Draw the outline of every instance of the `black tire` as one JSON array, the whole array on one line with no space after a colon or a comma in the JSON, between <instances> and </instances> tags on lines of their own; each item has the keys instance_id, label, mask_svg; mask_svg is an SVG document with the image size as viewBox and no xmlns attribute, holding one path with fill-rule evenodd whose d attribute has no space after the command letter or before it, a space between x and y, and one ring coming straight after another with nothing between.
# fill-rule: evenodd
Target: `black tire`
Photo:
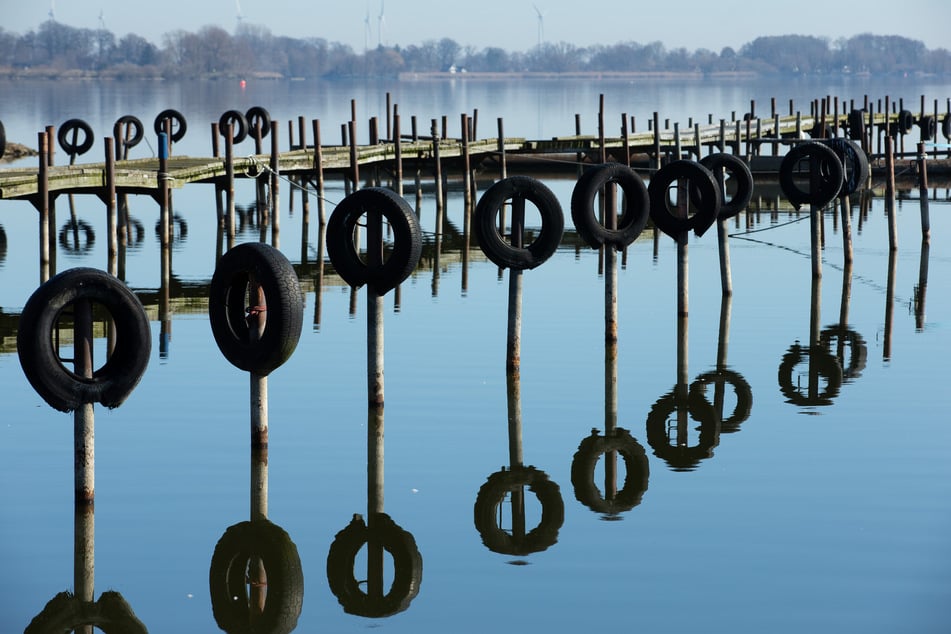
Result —
<instances>
[{"instance_id":1,"label":"black tire","mask_svg":"<svg viewBox=\"0 0 951 634\"><path fill-rule=\"evenodd\" d=\"M571 471L571 479L576 499L595 512L613 515L628 511L640 504L649 484L649 464L645 450L630 434L628 430L617 428L611 435L600 436L595 430L581 442L572 462ZM625 475L623 486L609 498L601 493L594 481L594 472L599 459L608 452L618 452L624 461Z\"/></svg>"},{"instance_id":2,"label":"black tire","mask_svg":"<svg viewBox=\"0 0 951 634\"><path fill-rule=\"evenodd\" d=\"M484 192L476 207L473 228L477 241L488 259L500 267L518 270L532 269L538 267L554 254L560 244L564 230L564 216L560 205L554 193L540 181L526 176L513 176L496 182ZM498 216L504 204L513 199L532 202L541 216L541 229L533 241L526 247L517 248L505 242L498 231Z\"/></svg>"},{"instance_id":3,"label":"black tire","mask_svg":"<svg viewBox=\"0 0 951 634\"><path fill-rule=\"evenodd\" d=\"M544 472L529 466L500 471L490 475L479 491L474 507L474 523L484 543L491 551L503 554L521 556L545 550L557 542L558 533L564 521L564 505L558 485L550 480ZM542 509L540 523L524 535L511 535L499 526L497 510L507 494L526 486L537 497Z\"/></svg>"},{"instance_id":4,"label":"black tire","mask_svg":"<svg viewBox=\"0 0 951 634\"><path fill-rule=\"evenodd\" d=\"M134 147L140 143L144 136L144 126L140 119L132 115L124 115L118 119L114 125L114 136L117 142L121 142L122 146L128 148Z\"/></svg>"},{"instance_id":5,"label":"black tire","mask_svg":"<svg viewBox=\"0 0 951 634\"><path fill-rule=\"evenodd\" d=\"M398 526L387 514L379 513L370 518L370 527L365 523L362 517L356 515L347 527L337 533L330 547L326 564L328 582L331 590L347 613L370 618L379 618L391 616L407 609L419 591L422 579L422 558L412 534ZM392 558L393 566L393 580L389 590L379 597L370 596L361 587L354 574L354 565L357 554L371 539L377 540Z\"/></svg>"},{"instance_id":6,"label":"black tire","mask_svg":"<svg viewBox=\"0 0 951 634\"><path fill-rule=\"evenodd\" d=\"M849 112L848 119L848 127L849 137L853 140L860 140L865 138L866 132L866 122L867 114L864 110L858 109L853 109Z\"/></svg>"},{"instance_id":7,"label":"black tire","mask_svg":"<svg viewBox=\"0 0 951 634\"><path fill-rule=\"evenodd\" d=\"M946 140L951 140L951 113L948 113L943 117L941 126L942 134ZM0 138L2 138L2 125L0 125ZM2 156L2 151L0 151L0 156Z\"/></svg>"},{"instance_id":8,"label":"black tire","mask_svg":"<svg viewBox=\"0 0 951 634\"><path fill-rule=\"evenodd\" d=\"M935 139L937 132L937 121L933 116L927 115L929 116L924 116L919 119L918 123L921 133L921 141L929 141Z\"/></svg>"},{"instance_id":9,"label":"black tire","mask_svg":"<svg viewBox=\"0 0 951 634\"><path fill-rule=\"evenodd\" d=\"M0 264L5 260L7 252L7 237L4 228L0 224Z\"/></svg>"},{"instance_id":10,"label":"black tire","mask_svg":"<svg viewBox=\"0 0 951 634\"><path fill-rule=\"evenodd\" d=\"M248 123L244 114L236 110L228 110L219 117L219 133L224 136L226 127L230 124L232 127L232 143L236 144L241 142L248 136Z\"/></svg>"},{"instance_id":11,"label":"black tire","mask_svg":"<svg viewBox=\"0 0 951 634\"><path fill-rule=\"evenodd\" d=\"M371 286L381 296L404 281L417 267L422 251L422 233L416 214L404 199L391 190L383 188L365 188L357 191L344 198L333 211L328 221L326 243L328 255L337 273L352 287L359 287L365 284ZM392 249L380 267L371 268L362 260L354 242L354 232L361 217L369 211L380 213L389 223L393 234Z\"/></svg>"},{"instance_id":12,"label":"black tire","mask_svg":"<svg viewBox=\"0 0 951 634\"><path fill-rule=\"evenodd\" d=\"M868 183L870 172L868 157L860 145L849 139L840 138L822 140L822 143L829 146L840 160L843 170L843 181L838 196L850 195Z\"/></svg>"},{"instance_id":13,"label":"black tire","mask_svg":"<svg viewBox=\"0 0 951 634\"><path fill-rule=\"evenodd\" d=\"M90 252L94 246L96 238L94 229L90 224L82 220L69 220L60 230L58 236L58 240L62 249L70 254L79 255ZM85 238L85 243L80 242L80 234Z\"/></svg>"},{"instance_id":14,"label":"black tire","mask_svg":"<svg viewBox=\"0 0 951 634\"><path fill-rule=\"evenodd\" d=\"M209 573L209 589L214 618L220 629L231 634L287 634L295 629L302 609L304 587L301 561L295 544L283 529L267 520L242 521L228 528L215 546ZM252 558L260 558L266 574L267 592L263 612L252 619L247 584L247 569Z\"/></svg>"},{"instance_id":15,"label":"black tire","mask_svg":"<svg viewBox=\"0 0 951 634\"><path fill-rule=\"evenodd\" d=\"M753 399L752 390L749 384L741 374L725 368L701 374L690 386L692 399L702 399L707 407L713 408L720 422L720 433L733 433L739 430L739 426L748 419L751 414ZM728 385L732 386L736 401L733 412L728 417L723 417L723 412L717 412L705 393L704 388L710 384L724 386Z\"/></svg>"},{"instance_id":16,"label":"black tire","mask_svg":"<svg viewBox=\"0 0 951 634\"><path fill-rule=\"evenodd\" d=\"M750 169L746 162L737 156L721 152L708 155L702 158L699 162L713 174L720 196L720 204L716 219L724 220L735 216L746 209L752 198L754 183ZM727 201L727 192L721 186L722 181L720 175L721 169L728 179L725 184L736 186L733 195ZM691 194L699 196L699 192L691 187Z\"/></svg>"},{"instance_id":17,"label":"black tire","mask_svg":"<svg viewBox=\"0 0 951 634\"><path fill-rule=\"evenodd\" d=\"M224 357L237 368L265 377L289 359L298 344L303 324L303 300L300 284L292 265L280 251L266 244L251 242L237 245L222 256L217 264L209 289L209 318L215 340ZM247 319L250 310L247 297L249 282L253 278L260 286L266 302L266 322L263 333L253 342Z\"/></svg>"},{"instance_id":18,"label":"black tire","mask_svg":"<svg viewBox=\"0 0 951 634\"><path fill-rule=\"evenodd\" d=\"M60 126L57 132L57 138L59 143L62 148L68 155L73 156L84 154L92 148L94 141L94 135L91 126L83 120L74 118L66 121ZM80 133L82 133L82 141L79 140Z\"/></svg>"},{"instance_id":19,"label":"black tire","mask_svg":"<svg viewBox=\"0 0 951 634\"><path fill-rule=\"evenodd\" d=\"M687 396L678 398L675 390L663 396L654 403L647 417L646 424L647 441L656 456L664 460L672 470L680 472L696 470L701 461L712 457L714 448L720 443L715 412L705 400ZM668 432L668 419L680 409L685 409L690 418L699 424L699 437L695 445L681 445L672 442Z\"/></svg>"},{"instance_id":20,"label":"black tire","mask_svg":"<svg viewBox=\"0 0 951 634\"><path fill-rule=\"evenodd\" d=\"M650 216L655 226L668 235L675 239L682 233L693 230L698 237L703 235L717 219L720 206L719 187L711 171L699 163L686 160L676 160L664 166L651 177L648 187L650 202ZM687 198L695 198L695 213L685 218L674 217L669 206L669 187L681 179L688 181L687 191L696 191L695 195Z\"/></svg>"},{"instance_id":21,"label":"black tire","mask_svg":"<svg viewBox=\"0 0 951 634\"><path fill-rule=\"evenodd\" d=\"M106 634L147 634L147 628L135 615L128 603L117 591L104 591L96 602L82 602L70 592L66 591L58 594L48 602L41 613L34 617L24 630L24 634L62 634L79 630L84 626L93 626Z\"/></svg>"},{"instance_id":22,"label":"black tire","mask_svg":"<svg viewBox=\"0 0 951 634\"><path fill-rule=\"evenodd\" d=\"M783 157L780 167L779 179L781 188L789 202L798 210L805 203L821 208L836 198L843 184L843 167L835 152L826 144L813 141L801 143L795 146ZM802 173L800 166L805 161L810 166L807 172L809 189L802 188L797 181L797 175ZM816 170L817 188L812 189L812 170Z\"/></svg>"},{"instance_id":23,"label":"black tire","mask_svg":"<svg viewBox=\"0 0 951 634\"><path fill-rule=\"evenodd\" d=\"M820 346L838 359L839 365L842 369L843 381L850 381L859 378L866 365L868 353L868 345L862 336L854 330L840 325L835 325L824 329L820 333ZM846 349L849 351L848 362L845 361Z\"/></svg>"},{"instance_id":24,"label":"black tire","mask_svg":"<svg viewBox=\"0 0 951 634\"><path fill-rule=\"evenodd\" d=\"M914 118L912 113L907 110L901 110L897 115L896 121L899 133L906 134L912 130L914 123Z\"/></svg>"},{"instance_id":25,"label":"black tire","mask_svg":"<svg viewBox=\"0 0 951 634\"><path fill-rule=\"evenodd\" d=\"M182 113L174 109L166 109L159 113L154 120L154 133L159 134L165 132L165 121L170 118L172 122L171 129L170 142L178 142L183 138L187 130L187 122Z\"/></svg>"},{"instance_id":26,"label":"black tire","mask_svg":"<svg viewBox=\"0 0 951 634\"><path fill-rule=\"evenodd\" d=\"M5 129L1 120L0 123L0 158L4 157L6 146L6 140Z\"/></svg>"},{"instance_id":27,"label":"black tire","mask_svg":"<svg viewBox=\"0 0 951 634\"><path fill-rule=\"evenodd\" d=\"M619 251L633 243L646 225L649 214L649 202L647 189L640 177L628 166L618 163L606 163L592 168L584 172L575 185L571 199L571 213L573 222L579 235L591 248L598 248L603 245L607 245ZM609 229L599 222L595 208L596 197L609 182L619 185L624 197L624 207L622 215L617 218L617 229Z\"/></svg>"},{"instance_id":28,"label":"black tire","mask_svg":"<svg viewBox=\"0 0 951 634\"><path fill-rule=\"evenodd\" d=\"M21 365L28 380L41 397L53 408L67 413L85 404L98 402L109 408L119 407L139 382L149 362L151 343L149 321L142 304L123 282L103 271L89 268L73 268L56 275L37 289L28 300L21 314L17 336L17 347ZM93 375L91 379L82 378L64 365L53 345L55 328L62 313L79 298L103 305L111 315L116 328L115 347L111 356Z\"/></svg>"},{"instance_id":29,"label":"black tire","mask_svg":"<svg viewBox=\"0 0 951 634\"><path fill-rule=\"evenodd\" d=\"M823 406L832 405L839 392L843 378L843 371L837 359L827 351L818 346L808 348L796 343L783 355L778 372L778 381L782 393L786 398L787 402L800 407ZM811 395L808 390L803 394L793 376L796 367L806 361L811 367L814 363L818 377L824 378L826 382L826 388Z\"/></svg>"},{"instance_id":30,"label":"black tire","mask_svg":"<svg viewBox=\"0 0 951 634\"><path fill-rule=\"evenodd\" d=\"M268 111L263 107L259 106L255 106L248 109L245 115L248 131L248 135L256 139L259 130L261 139L265 137L270 133L271 118Z\"/></svg>"}]
</instances>

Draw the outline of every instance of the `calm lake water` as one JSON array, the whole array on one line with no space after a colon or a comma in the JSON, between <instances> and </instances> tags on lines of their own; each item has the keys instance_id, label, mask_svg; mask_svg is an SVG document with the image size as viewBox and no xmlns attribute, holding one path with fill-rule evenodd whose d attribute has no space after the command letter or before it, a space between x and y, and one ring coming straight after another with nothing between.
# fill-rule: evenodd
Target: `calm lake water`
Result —
<instances>
[{"instance_id":1,"label":"calm lake water","mask_svg":"<svg viewBox=\"0 0 951 634\"><path fill-rule=\"evenodd\" d=\"M366 291L353 292L332 274L319 279L317 222L303 233L300 198L282 183L280 248L297 268L305 293L305 328L294 356L269 377L268 514L284 578L270 579L268 601L281 607L267 630L294 631L489 632L615 630L646 632L947 632L951 589L951 430L943 364L951 350L949 191L931 189L931 248L921 245L918 191L902 192L897 208L899 249L890 255L885 205L881 197L852 197L854 264L844 268L841 222L828 207L821 284L811 279L808 213L796 214L772 185L757 186L753 208L730 223L734 298L722 303L715 231L690 241L687 371L696 406L681 413L682 447L676 447L678 416L670 396L679 378L675 243L646 231L629 249L618 272L619 318L616 368L604 362L604 281L597 252L582 245L569 220L573 177L545 177L567 215L565 240L549 262L523 274L521 381L514 390L505 372L508 278L473 245L463 258L464 205L459 182L448 192L446 239L437 252L432 177L425 173L418 209L426 241L421 267L385 301L385 504L396 559L386 559L384 582L403 594L367 617L332 591L367 578L366 556L356 555L356 572L339 572L340 532L368 508L368 423L366 400ZM226 627L211 602L228 578L213 561L250 517L252 472L260 474L249 447L249 378L224 360L213 340L204 298L219 252L213 188L195 184L174 192L174 211L188 226L172 248L171 321L163 326L156 306L161 280L154 200L131 197L131 212L145 230L126 255L125 279L148 306L153 336L152 358L142 382L120 409L96 408L95 596L116 590L150 632L213 632ZM770 97L808 112L808 100L831 94L845 100L891 96L917 111L921 94L945 107L951 83L912 79L887 83L856 79L800 82L641 82L247 83L0 83L0 114L8 140L35 145L37 131L76 116L90 122L100 140L120 115L135 114L148 124L164 108L177 108L188 117L189 129L176 154L210 155L210 125L226 109L264 105L275 119L320 118L326 143L336 142L355 98L359 121L384 116L387 90L405 119L448 117L455 136L461 113L479 110L479 137L494 136L496 118L504 117L506 135L543 138L574 133L574 113L581 113L583 133L595 134L600 93L609 116L635 115L641 130L654 111L676 122L743 115L756 99L758 112L768 113ZM39 282L36 211L26 202L1 201L0 211L0 391L5 405L0 430L0 557L0 632L22 632L59 592L75 590L72 416L53 411L28 385L14 347L18 315ZM55 268L106 267L105 213L97 198L78 196L74 211L95 231L95 243L60 241ZM503 497L512 444L519 443L535 489L525 494L525 540L511 538L512 506L507 498L493 517L491 501ZM616 426L617 498L605 502L604 432ZM822 330L829 355L814 351L818 380L808 369L811 328ZM718 367L740 389L718 394L710 383ZM328 212L346 193L336 179L327 185ZM238 183L238 205L253 204L253 184ZM56 232L69 218L68 201L58 198ZM259 240L259 228L246 224L237 241ZM485 172L477 178L482 193L497 175ZM708 413L724 403L719 426ZM144 143L132 155L152 156ZM411 180L406 200L417 205Z\"/></svg>"}]
</instances>

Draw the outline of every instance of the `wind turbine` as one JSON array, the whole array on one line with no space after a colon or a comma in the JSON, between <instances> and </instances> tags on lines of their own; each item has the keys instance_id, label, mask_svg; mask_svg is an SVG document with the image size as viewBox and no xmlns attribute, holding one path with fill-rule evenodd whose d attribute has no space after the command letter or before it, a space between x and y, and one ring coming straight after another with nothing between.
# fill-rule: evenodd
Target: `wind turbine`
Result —
<instances>
[{"instance_id":1,"label":"wind turbine","mask_svg":"<svg viewBox=\"0 0 951 634\"><path fill-rule=\"evenodd\" d=\"M237 27L240 27L242 23L244 18L240 3L240 0L235 0L236 6L236 19Z\"/></svg>"},{"instance_id":2,"label":"wind turbine","mask_svg":"<svg viewBox=\"0 0 951 634\"><path fill-rule=\"evenodd\" d=\"M364 49L366 53L369 47L369 41L371 33L370 18L369 2L368 1L364 23L364 34L365 44Z\"/></svg>"},{"instance_id":3,"label":"wind turbine","mask_svg":"<svg viewBox=\"0 0 951 634\"><path fill-rule=\"evenodd\" d=\"M534 3L533 7L537 15L538 27L538 46L541 47L543 43L544 39L544 25L543 21L544 15Z\"/></svg>"},{"instance_id":4,"label":"wind turbine","mask_svg":"<svg viewBox=\"0 0 951 634\"><path fill-rule=\"evenodd\" d=\"M385 23L384 10L384 0L381 0L380 7L380 12L378 16L378 36L379 40L378 43L381 47L384 42L384 27Z\"/></svg>"},{"instance_id":5,"label":"wind turbine","mask_svg":"<svg viewBox=\"0 0 951 634\"><path fill-rule=\"evenodd\" d=\"M48 14L49 20L51 21L55 21L55 0L50 0L50 8Z\"/></svg>"}]
</instances>

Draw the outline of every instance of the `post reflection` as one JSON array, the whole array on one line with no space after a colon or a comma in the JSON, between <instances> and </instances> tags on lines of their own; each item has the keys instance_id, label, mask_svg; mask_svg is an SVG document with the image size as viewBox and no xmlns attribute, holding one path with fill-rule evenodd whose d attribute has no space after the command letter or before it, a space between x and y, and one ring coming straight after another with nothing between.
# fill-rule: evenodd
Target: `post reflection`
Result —
<instances>
[{"instance_id":1,"label":"post reflection","mask_svg":"<svg viewBox=\"0 0 951 634\"><path fill-rule=\"evenodd\" d=\"M250 520L239 522L227 528L215 546L209 570L209 589L213 616L220 629L231 634L250 632L267 632L275 634L287 634L296 628L303 602L303 576L302 567L296 546L286 531L268 519L268 452L267 445L251 449L250 506Z\"/></svg>"},{"instance_id":2,"label":"post reflection","mask_svg":"<svg viewBox=\"0 0 951 634\"><path fill-rule=\"evenodd\" d=\"M751 414L753 399L752 389L743 375L728 366L727 357L732 297L724 294L721 301L717 361L715 370L704 373L688 384L686 377L686 317L680 317L678 328L678 382L673 389L655 402L647 416L647 439L656 456L662 458L673 471L693 471L705 460L712 457L723 433L735 433ZM733 392L733 409L727 416L728 390ZM713 386L712 400L707 393L707 388ZM698 424L692 428L690 420Z\"/></svg>"},{"instance_id":3,"label":"post reflection","mask_svg":"<svg viewBox=\"0 0 951 634\"><path fill-rule=\"evenodd\" d=\"M109 632L128 634L145 634L148 630L122 595L116 590L105 591L94 602L95 566L95 514L94 503L76 499L74 510L74 533L73 592L63 591L53 597L25 628L24 634L56 634L64 632L92 632L93 627ZM82 478L91 481L94 468L93 463L85 463L82 468L91 472Z\"/></svg>"},{"instance_id":4,"label":"post reflection","mask_svg":"<svg viewBox=\"0 0 951 634\"><path fill-rule=\"evenodd\" d=\"M522 556L543 551L556 543L559 531L564 521L564 505L559 486L543 471L523 464L522 425L520 402L520 380L518 372L507 372L507 390L509 465L490 475L479 490L474 507L474 524L488 550L501 554ZM529 530L525 499L525 487L536 497L541 507L539 523ZM510 518L510 529L503 528L502 514L506 498L509 498Z\"/></svg>"},{"instance_id":5,"label":"post reflection","mask_svg":"<svg viewBox=\"0 0 951 634\"><path fill-rule=\"evenodd\" d=\"M810 321L810 338L805 346L797 340L783 356L778 371L778 380L781 391L788 403L802 407L830 406L838 395L843 379L842 369L837 359L820 343L821 285L821 278L814 277L812 281Z\"/></svg>"},{"instance_id":6,"label":"post reflection","mask_svg":"<svg viewBox=\"0 0 951 634\"><path fill-rule=\"evenodd\" d=\"M825 407L833 404L844 384L859 378L866 365L868 349L865 339L849 325L849 313L852 282L852 263L847 261L844 266L840 309L838 322L820 329L821 317L821 280L813 279L810 318L810 338L805 346L797 340L783 356L778 371L779 386L788 403L805 408ZM885 354L890 348L890 320L886 314ZM894 258L894 250L890 256L890 260Z\"/></svg>"},{"instance_id":7,"label":"post reflection","mask_svg":"<svg viewBox=\"0 0 951 634\"><path fill-rule=\"evenodd\" d=\"M384 462L383 407L370 406L368 410L367 518L355 513L349 524L335 535L327 557L327 576L330 588L346 613L371 618L384 618L406 610L418 594L422 579L422 558L412 534L399 526L384 510ZM390 557L392 581L388 591L385 587L387 553ZM366 581L359 581L355 572L360 562L366 566L366 573L359 576ZM365 557L359 562L361 551Z\"/></svg>"},{"instance_id":8,"label":"post reflection","mask_svg":"<svg viewBox=\"0 0 951 634\"><path fill-rule=\"evenodd\" d=\"M603 514L604 520L618 520L621 514L631 510L640 504L649 484L649 464L645 449L631 434L628 430L617 426L618 411L617 388L617 339L605 338L605 411L604 436L600 435L597 429L592 429L590 435L582 440L573 458L571 469L571 479L576 499L594 512ZM604 463L604 481L603 494L595 483L595 470L602 455ZM618 488L618 454L624 463L624 483Z\"/></svg>"}]
</instances>

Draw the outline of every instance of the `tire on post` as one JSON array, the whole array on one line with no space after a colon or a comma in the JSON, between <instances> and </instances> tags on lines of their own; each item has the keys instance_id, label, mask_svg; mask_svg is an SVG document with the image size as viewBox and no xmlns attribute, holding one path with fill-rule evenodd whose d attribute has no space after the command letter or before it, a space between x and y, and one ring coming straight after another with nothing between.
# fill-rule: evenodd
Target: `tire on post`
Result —
<instances>
[{"instance_id":1,"label":"tire on post","mask_svg":"<svg viewBox=\"0 0 951 634\"><path fill-rule=\"evenodd\" d=\"M476 207L473 228L477 241L488 259L500 267L516 270L532 269L538 267L554 254L560 244L564 229L564 215L555 194L539 180L525 176L513 176L496 182L484 192ZM528 246L516 247L504 241L498 229L498 217L503 206L509 200L529 201L536 207L541 217L541 230Z\"/></svg>"},{"instance_id":2,"label":"tire on post","mask_svg":"<svg viewBox=\"0 0 951 634\"><path fill-rule=\"evenodd\" d=\"M716 220L724 220L735 216L747 208L752 198L754 183L751 171L746 162L736 155L720 152L705 156L699 162L713 174L720 196L720 205ZM735 191L728 201L727 192L724 188L729 183L735 184ZM699 197L699 191L691 187L691 195ZM724 179L719 175L724 172Z\"/></svg>"},{"instance_id":3,"label":"tire on post","mask_svg":"<svg viewBox=\"0 0 951 634\"><path fill-rule=\"evenodd\" d=\"M720 207L720 196L719 187L711 171L700 163L686 160L676 160L664 166L651 177L648 187L650 202L650 216L656 227L675 240L681 234L691 230L699 237L717 221ZM687 184L686 191L687 204L693 203L695 213L684 218L676 216L671 212L670 206L669 187L681 180L685 180Z\"/></svg>"},{"instance_id":4,"label":"tire on post","mask_svg":"<svg viewBox=\"0 0 951 634\"><path fill-rule=\"evenodd\" d=\"M328 221L326 242L328 255L336 271L346 283L353 287L371 285L380 296L399 285L416 269L422 252L422 233L416 214L406 201L393 191L383 188L365 188L352 193L341 201L333 211ZM354 241L354 233L360 218L369 212L379 213L388 221L393 234L393 247L380 267L371 267L361 258Z\"/></svg>"},{"instance_id":5,"label":"tire on post","mask_svg":"<svg viewBox=\"0 0 951 634\"><path fill-rule=\"evenodd\" d=\"M21 314L17 336L17 347L21 365L28 380L41 397L53 408L66 412L73 411L82 405L97 402L111 409L120 406L139 382L148 364L151 348L149 320L140 301L123 282L103 271L89 268L73 268L58 274L39 287L28 300ZM94 370L92 378L84 378L67 368L54 345L54 336L61 316L76 300L86 300L103 306L110 314L116 328L115 345L111 355L99 369Z\"/></svg>"},{"instance_id":6,"label":"tire on post","mask_svg":"<svg viewBox=\"0 0 951 634\"><path fill-rule=\"evenodd\" d=\"M85 120L74 118L66 121L61 125L57 131L57 139L60 145L65 152L72 157L86 153L92 148L94 141L94 134L92 128ZM81 132L82 140L78 140Z\"/></svg>"},{"instance_id":7,"label":"tire on post","mask_svg":"<svg viewBox=\"0 0 951 634\"><path fill-rule=\"evenodd\" d=\"M165 120L171 120L171 127L170 142L178 142L183 138L187 130L187 122L182 113L174 109L166 109L159 113L155 118L153 127L156 134L160 134L165 132Z\"/></svg>"},{"instance_id":8,"label":"tire on post","mask_svg":"<svg viewBox=\"0 0 951 634\"><path fill-rule=\"evenodd\" d=\"M593 248L608 245L619 251L633 243L645 227L649 214L649 201L647 189L642 180L630 167L619 163L607 163L590 168L578 179L573 190L571 200L571 216L577 232L587 244ZM595 208L595 200L599 192L610 183L618 185L623 195L624 205L623 213L618 217L615 229L609 229L598 220Z\"/></svg>"},{"instance_id":9,"label":"tire on post","mask_svg":"<svg viewBox=\"0 0 951 634\"><path fill-rule=\"evenodd\" d=\"M286 362L295 350L300 337L303 321L303 300L300 284L292 265L280 251L266 244L252 242L239 244L224 254L219 261L212 278L209 291L209 318L215 340L224 357L233 365L243 370L265 377ZM250 315L262 311L266 311L265 326L260 336L254 337L248 321ZM265 300L265 307L257 306L253 297L249 302L248 295L254 285L259 286Z\"/></svg>"},{"instance_id":10,"label":"tire on post","mask_svg":"<svg viewBox=\"0 0 951 634\"><path fill-rule=\"evenodd\" d=\"M798 210L805 203L821 208L836 198L843 184L843 169L841 161L831 147L818 141L809 141L794 146L783 158L780 166L779 179L781 188L789 202ZM797 179L797 175L802 173L800 167L805 161L810 168L806 171L808 182L808 189L804 189Z\"/></svg>"},{"instance_id":11,"label":"tire on post","mask_svg":"<svg viewBox=\"0 0 951 634\"><path fill-rule=\"evenodd\" d=\"M248 135L248 122L245 115L237 110L228 110L221 115L218 122L219 128L219 133L224 137L226 128L229 123L232 127L232 143L235 144L241 143Z\"/></svg>"},{"instance_id":12,"label":"tire on post","mask_svg":"<svg viewBox=\"0 0 951 634\"><path fill-rule=\"evenodd\" d=\"M262 139L269 134L271 121L269 113L264 107L258 106L253 106L246 111L245 116L249 136L258 140L258 133Z\"/></svg>"},{"instance_id":13,"label":"tire on post","mask_svg":"<svg viewBox=\"0 0 951 634\"><path fill-rule=\"evenodd\" d=\"M121 143L123 147L128 148L136 146L144 138L144 128L143 124L139 118L132 115L123 115L115 122L113 130L116 141Z\"/></svg>"},{"instance_id":14,"label":"tire on post","mask_svg":"<svg viewBox=\"0 0 951 634\"><path fill-rule=\"evenodd\" d=\"M864 150L855 141L838 137L821 141L834 151L842 166L843 172L843 181L838 196L846 196L852 194L867 183L870 175L870 168L868 158Z\"/></svg>"}]
</instances>

